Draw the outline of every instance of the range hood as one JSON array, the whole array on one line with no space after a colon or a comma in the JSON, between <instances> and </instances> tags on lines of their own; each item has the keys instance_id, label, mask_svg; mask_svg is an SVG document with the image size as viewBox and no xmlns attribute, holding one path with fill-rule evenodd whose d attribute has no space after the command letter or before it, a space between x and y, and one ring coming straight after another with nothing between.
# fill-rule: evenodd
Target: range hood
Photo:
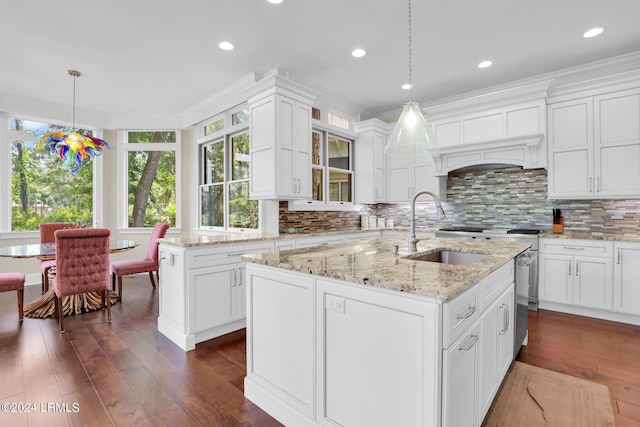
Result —
<instances>
[{"instance_id":1,"label":"range hood","mask_svg":"<svg viewBox=\"0 0 640 427\"><path fill-rule=\"evenodd\" d=\"M545 134L541 133L499 138L483 141L445 146L441 146L438 152L432 154L434 162L436 176L445 176L451 171L472 166L478 166L491 167L497 164L504 165L517 165L525 169L546 168L546 150L544 150Z\"/></svg>"},{"instance_id":2,"label":"range hood","mask_svg":"<svg viewBox=\"0 0 640 427\"><path fill-rule=\"evenodd\" d=\"M439 104L425 109L439 146L439 151L432 154L436 176L446 176L449 171L472 166L503 164L516 165L526 169L543 168L547 167L546 148L546 135L547 127L546 100L551 81L548 80L478 95Z\"/></svg>"}]
</instances>

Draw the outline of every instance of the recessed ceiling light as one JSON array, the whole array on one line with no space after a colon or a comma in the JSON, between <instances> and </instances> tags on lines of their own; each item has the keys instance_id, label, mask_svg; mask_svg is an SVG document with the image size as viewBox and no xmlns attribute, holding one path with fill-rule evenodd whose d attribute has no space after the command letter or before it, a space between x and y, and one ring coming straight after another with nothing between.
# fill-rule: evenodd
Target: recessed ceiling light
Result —
<instances>
[{"instance_id":1,"label":"recessed ceiling light","mask_svg":"<svg viewBox=\"0 0 640 427\"><path fill-rule=\"evenodd\" d=\"M413 85L409 83L406 83L401 86L401 88L404 90L408 90L412 88L413 86Z\"/></svg>"},{"instance_id":2,"label":"recessed ceiling light","mask_svg":"<svg viewBox=\"0 0 640 427\"><path fill-rule=\"evenodd\" d=\"M353 50L351 54L355 57L358 58L362 57L366 55L366 51L365 50L360 48L357 48Z\"/></svg>"},{"instance_id":3,"label":"recessed ceiling light","mask_svg":"<svg viewBox=\"0 0 640 427\"><path fill-rule=\"evenodd\" d=\"M584 38L589 38L594 37L599 35L603 32L603 28L599 27L595 27L597 28L593 28L585 32L583 35Z\"/></svg>"},{"instance_id":4,"label":"recessed ceiling light","mask_svg":"<svg viewBox=\"0 0 640 427\"><path fill-rule=\"evenodd\" d=\"M219 48L223 50L229 51L234 49L234 45L231 43L227 41L222 41L224 42L219 43Z\"/></svg>"},{"instance_id":5,"label":"recessed ceiling light","mask_svg":"<svg viewBox=\"0 0 640 427\"><path fill-rule=\"evenodd\" d=\"M269 3L274 4L279 4L283 3L283 0L268 0Z\"/></svg>"},{"instance_id":6,"label":"recessed ceiling light","mask_svg":"<svg viewBox=\"0 0 640 427\"><path fill-rule=\"evenodd\" d=\"M493 61L485 60L478 64L478 68L487 68L491 66Z\"/></svg>"}]
</instances>

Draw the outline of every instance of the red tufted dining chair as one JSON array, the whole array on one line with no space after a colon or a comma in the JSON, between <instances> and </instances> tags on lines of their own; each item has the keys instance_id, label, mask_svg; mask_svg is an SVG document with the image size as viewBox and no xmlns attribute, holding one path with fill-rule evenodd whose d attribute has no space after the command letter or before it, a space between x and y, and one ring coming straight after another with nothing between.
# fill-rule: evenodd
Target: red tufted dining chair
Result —
<instances>
[{"instance_id":1,"label":"red tufted dining chair","mask_svg":"<svg viewBox=\"0 0 640 427\"><path fill-rule=\"evenodd\" d=\"M151 235L146 257L142 259L125 260L113 262L111 267L112 273L112 277L113 289L115 289L116 279L117 277L118 295L118 301L122 301L122 277L126 275L142 273L148 272L153 288L156 288L156 285L153 274L155 271L159 282L158 261L158 244L157 240L164 237L169 228L169 224L164 222L157 222L154 227Z\"/></svg>"},{"instance_id":2,"label":"red tufted dining chair","mask_svg":"<svg viewBox=\"0 0 640 427\"><path fill-rule=\"evenodd\" d=\"M76 295L91 292L100 292L102 296L102 307L106 305L108 322L111 322L111 298L107 297L110 291L109 266L110 243L109 242L110 230L105 228L86 228L84 229L63 229L55 232L56 255L56 273L51 285L56 297L56 313L59 320L60 332L64 332L63 320L64 316L61 299L66 296Z\"/></svg>"},{"instance_id":3,"label":"red tufted dining chair","mask_svg":"<svg viewBox=\"0 0 640 427\"><path fill-rule=\"evenodd\" d=\"M22 273L0 273L0 292L17 290L17 296L18 310L19 320L22 321L23 319L23 303L24 291L25 275Z\"/></svg>"},{"instance_id":4,"label":"red tufted dining chair","mask_svg":"<svg viewBox=\"0 0 640 427\"><path fill-rule=\"evenodd\" d=\"M54 243L55 239L54 232L61 229L71 228L76 224L72 222L50 222L48 223L43 223L39 224L40 238L40 243ZM43 295L48 289L48 273L50 269L56 265L55 259L53 260L41 260L42 288Z\"/></svg>"}]
</instances>

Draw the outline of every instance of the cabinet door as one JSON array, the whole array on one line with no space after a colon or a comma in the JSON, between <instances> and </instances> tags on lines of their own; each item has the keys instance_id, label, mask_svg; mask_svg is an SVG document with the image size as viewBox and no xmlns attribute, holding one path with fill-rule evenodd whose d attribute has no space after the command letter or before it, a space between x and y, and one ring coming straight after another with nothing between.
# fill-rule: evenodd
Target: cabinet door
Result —
<instances>
[{"instance_id":1,"label":"cabinet door","mask_svg":"<svg viewBox=\"0 0 640 427\"><path fill-rule=\"evenodd\" d=\"M634 315L640 315L640 244L634 243L615 243L615 250L614 289L614 311Z\"/></svg>"},{"instance_id":2,"label":"cabinet door","mask_svg":"<svg viewBox=\"0 0 640 427\"><path fill-rule=\"evenodd\" d=\"M513 286L504 293L500 300L499 308L498 321L499 328L498 333L498 383L500 384L506 373L514 358L515 317L515 290Z\"/></svg>"},{"instance_id":3,"label":"cabinet door","mask_svg":"<svg viewBox=\"0 0 640 427\"><path fill-rule=\"evenodd\" d=\"M501 305L501 301L498 300L485 310L481 318L480 325L480 335L482 338L479 344L480 353L479 360L479 387L478 387L480 411L480 417L484 418L491 405L494 396L498 389L500 383L499 378L499 356L498 352L499 346L499 334L504 326L504 311Z\"/></svg>"},{"instance_id":4,"label":"cabinet door","mask_svg":"<svg viewBox=\"0 0 640 427\"><path fill-rule=\"evenodd\" d=\"M593 104L591 98L555 104L549 107L548 111L549 169L549 198L578 198L591 195L594 187L593 166Z\"/></svg>"},{"instance_id":5,"label":"cabinet door","mask_svg":"<svg viewBox=\"0 0 640 427\"><path fill-rule=\"evenodd\" d=\"M608 258L575 257L575 261L573 270L574 278L573 304L577 305L607 310L611 310L613 305L612 300L613 293L612 288L612 260Z\"/></svg>"},{"instance_id":6,"label":"cabinet door","mask_svg":"<svg viewBox=\"0 0 640 427\"><path fill-rule=\"evenodd\" d=\"M311 140L312 136L311 113L311 107L296 101L294 113L294 139L293 143L295 148L294 162L291 166L295 171L294 179L296 179L295 188L295 194L296 198L310 199L312 197L311 186Z\"/></svg>"},{"instance_id":7,"label":"cabinet door","mask_svg":"<svg viewBox=\"0 0 640 427\"><path fill-rule=\"evenodd\" d=\"M539 254L540 265L539 276L539 299L545 301L564 303L571 303L573 298L573 256L543 254Z\"/></svg>"},{"instance_id":8,"label":"cabinet door","mask_svg":"<svg viewBox=\"0 0 640 427\"><path fill-rule=\"evenodd\" d=\"M410 200L412 195L412 184L411 180L412 174L411 170L412 164L410 156L392 155L387 155L387 202L406 202Z\"/></svg>"},{"instance_id":9,"label":"cabinet door","mask_svg":"<svg viewBox=\"0 0 640 427\"><path fill-rule=\"evenodd\" d=\"M416 194L417 192L426 190L431 191L437 194L439 193L438 182L435 173L435 166L430 154L428 154L414 157L413 178L413 187L412 196Z\"/></svg>"},{"instance_id":10,"label":"cabinet door","mask_svg":"<svg viewBox=\"0 0 640 427\"><path fill-rule=\"evenodd\" d=\"M443 360L443 425L451 427L466 427L479 425L476 416L478 412L476 392L477 382L477 364L479 352L477 343L480 337L480 326L479 321L470 328L468 333L464 334L461 338L444 351Z\"/></svg>"},{"instance_id":11,"label":"cabinet door","mask_svg":"<svg viewBox=\"0 0 640 427\"><path fill-rule=\"evenodd\" d=\"M204 268L188 271L189 281L193 289L192 297L192 302L189 306L193 307L194 311L190 316L190 334L228 323L236 320L235 311L235 291L236 271L235 264L208 268Z\"/></svg>"},{"instance_id":12,"label":"cabinet door","mask_svg":"<svg viewBox=\"0 0 640 427\"><path fill-rule=\"evenodd\" d=\"M595 187L596 196L606 197L617 196L635 196L640 195L640 169L638 165L640 161L640 89L631 91L618 92L594 98L595 135L594 133L596 182Z\"/></svg>"}]
</instances>

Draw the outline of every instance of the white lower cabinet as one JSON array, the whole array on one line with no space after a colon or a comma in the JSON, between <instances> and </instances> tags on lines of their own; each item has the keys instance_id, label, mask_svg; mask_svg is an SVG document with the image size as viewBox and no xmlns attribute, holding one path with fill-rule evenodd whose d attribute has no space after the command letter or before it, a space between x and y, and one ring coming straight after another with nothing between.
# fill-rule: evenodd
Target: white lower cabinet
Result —
<instances>
[{"instance_id":1,"label":"white lower cabinet","mask_svg":"<svg viewBox=\"0 0 640 427\"><path fill-rule=\"evenodd\" d=\"M274 241L263 241L237 244L221 244L206 246L180 247L161 243L159 247L160 259L160 305L157 329L184 350L191 350L195 348L195 344L245 327L246 308L245 265L240 259L243 254L256 253L274 250Z\"/></svg>"},{"instance_id":2,"label":"white lower cabinet","mask_svg":"<svg viewBox=\"0 0 640 427\"><path fill-rule=\"evenodd\" d=\"M621 322L640 325L640 242L616 242L600 240L585 240L554 238L541 238L540 243L539 295L541 308Z\"/></svg>"},{"instance_id":3,"label":"white lower cabinet","mask_svg":"<svg viewBox=\"0 0 640 427\"><path fill-rule=\"evenodd\" d=\"M432 299L393 292L257 264L249 263L247 269L247 375L244 386L246 397L285 425L306 426L401 426L406 427L479 426L484 416L484 407L490 405L511 361L513 353L513 332L514 274L513 263L505 265L453 300L444 304ZM491 366L491 379L481 376L482 365ZM488 385L486 394L479 389L483 381ZM485 299L489 303L488 312L482 304Z\"/></svg>"},{"instance_id":4,"label":"white lower cabinet","mask_svg":"<svg viewBox=\"0 0 640 427\"><path fill-rule=\"evenodd\" d=\"M480 321L477 321L465 334L444 351L443 364L443 426L454 427L461 427L478 426L477 420L478 416L477 380L479 372L478 361L479 357Z\"/></svg>"},{"instance_id":5,"label":"white lower cabinet","mask_svg":"<svg viewBox=\"0 0 640 427\"><path fill-rule=\"evenodd\" d=\"M472 294L473 288L456 298L450 305L458 304L468 308L466 313L459 311L450 320L450 328L462 323L465 327L465 332L452 335L458 339L448 347L445 339L443 354L443 426L454 427L480 426L490 407L513 359L514 319L514 265L506 265L480 282L478 286L482 302L477 312L478 318L474 321L475 298ZM464 321L474 323L470 325Z\"/></svg>"},{"instance_id":6,"label":"white lower cabinet","mask_svg":"<svg viewBox=\"0 0 640 427\"><path fill-rule=\"evenodd\" d=\"M640 243L620 242L614 243L614 255L615 259L614 272L614 311L617 312L631 315L640 316Z\"/></svg>"},{"instance_id":7,"label":"white lower cabinet","mask_svg":"<svg viewBox=\"0 0 640 427\"><path fill-rule=\"evenodd\" d=\"M612 243L604 241L588 241L550 238L541 240L539 281L541 308L548 302L611 311L613 307L613 282Z\"/></svg>"}]
</instances>

